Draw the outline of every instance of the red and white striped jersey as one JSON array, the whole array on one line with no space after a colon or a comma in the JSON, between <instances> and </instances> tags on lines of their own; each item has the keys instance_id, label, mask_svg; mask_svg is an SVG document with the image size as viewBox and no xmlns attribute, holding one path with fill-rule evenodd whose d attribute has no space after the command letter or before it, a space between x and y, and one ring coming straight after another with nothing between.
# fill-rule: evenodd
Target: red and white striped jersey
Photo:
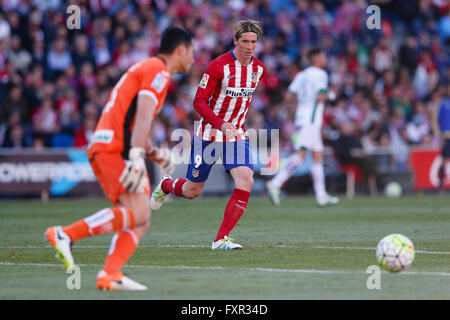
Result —
<instances>
[{"instance_id":1,"label":"red and white striped jersey","mask_svg":"<svg viewBox=\"0 0 450 320\"><path fill-rule=\"evenodd\" d=\"M248 112L248 108L255 90L259 82L265 71L265 66L261 61L254 57L249 65L245 66L241 65L232 52L231 50L213 60L209 65L202 78L198 87L194 101L194 107L202 116L197 129L196 135L203 140L220 142L225 141L231 141L247 139L246 129L244 125ZM220 131L220 127L223 121L232 123L239 130L240 134L236 139L228 140L224 134ZM215 114L208 119L201 113L202 108L208 108Z\"/></svg>"}]
</instances>

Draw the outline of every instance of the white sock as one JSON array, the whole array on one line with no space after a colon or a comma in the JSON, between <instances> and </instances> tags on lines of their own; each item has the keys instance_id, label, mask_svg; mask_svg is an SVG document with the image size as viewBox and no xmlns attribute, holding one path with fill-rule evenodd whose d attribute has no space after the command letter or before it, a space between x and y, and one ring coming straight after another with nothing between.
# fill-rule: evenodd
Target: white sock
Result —
<instances>
[{"instance_id":1,"label":"white sock","mask_svg":"<svg viewBox=\"0 0 450 320\"><path fill-rule=\"evenodd\" d=\"M325 178L323 164L324 163L320 162L313 161L312 165L311 166L311 173L313 181L313 185L316 197L318 201L327 197L327 193L325 187Z\"/></svg>"},{"instance_id":2,"label":"white sock","mask_svg":"<svg viewBox=\"0 0 450 320\"><path fill-rule=\"evenodd\" d=\"M299 165L303 162L303 158L297 153L295 153L290 156L289 156L284 165L280 170L276 176L270 181L270 184L274 187L280 189L283 184L291 177Z\"/></svg>"}]
</instances>

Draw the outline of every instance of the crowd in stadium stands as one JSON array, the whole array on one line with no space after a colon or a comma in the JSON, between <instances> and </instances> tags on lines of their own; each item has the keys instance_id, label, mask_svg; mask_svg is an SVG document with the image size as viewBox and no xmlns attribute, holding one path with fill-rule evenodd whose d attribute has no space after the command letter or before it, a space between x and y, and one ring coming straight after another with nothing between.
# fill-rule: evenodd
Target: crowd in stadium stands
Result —
<instances>
[{"instance_id":1,"label":"crowd in stadium stands","mask_svg":"<svg viewBox=\"0 0 450 320\"><path fill-rule=\"evenodd\" d=\"M194 33L196 41L196 64L187 76L178 75L172 84L164 107L153 128L155 144L170 140L171 132L178 127L193 130L193 122L199 118L191 105L202 73L212 59L232 48L232 33L235 22L245 17L262 21L264 34L257 47L256 56L266 64L267 72L253 99L248 118L247 128L280 128L283 151L291 148L290 139L295 130L292 120L295 109L286 105L283 99L286 89L296 73L307 66L306 54L311 47L322 47L328 56L329 98L325 114L324 136L329 145L339 137L342 127L352 121L351 131L361 142L363 148L368 151L380 146L403 150L411 145L437 147L439 142L432 130L432 115L442 97L448 93L450 73L450 4L445 0L395 1L381 1L381 29L370 29L366 27L368 1L248 0L215 1L195 0L84 0L74 1L52 0L0 0L0 147L85 147L113 87L124 71L135 62L156 54L161 31L173 24L182 25ZM81 8L81 29L68 30L66 8L74 2Z\"/></svg>"}]
</instances>

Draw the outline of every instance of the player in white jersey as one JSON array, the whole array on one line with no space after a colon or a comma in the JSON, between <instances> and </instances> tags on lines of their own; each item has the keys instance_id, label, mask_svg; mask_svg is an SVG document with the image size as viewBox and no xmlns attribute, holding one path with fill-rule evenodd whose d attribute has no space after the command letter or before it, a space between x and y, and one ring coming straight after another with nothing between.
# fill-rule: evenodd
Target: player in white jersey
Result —
<instances>
[{"instance_id":1,"label":"player in white jersey","mask_svg":"<svg viewBox=\"0 0 450 320\"><path fill-rule=\"evenodd\" d=\"M321 135L321 131L324 107L327 96L327 90L328 76L324 69L326 65L326 57L324 53L321 49L312 49L308 54L308 56L311 66L298 73L288 88L286 99L290 102L297 100L297 109L295 117L295 124L298 129L298 135L294 148L296 152L290 156L274 178L266 183L267 192L274 205L278 206L280 203L280 190L282 186L294 173L304 160L308 150L312 151L313 161L311 167L311 172L316 200L319 206L332 205L339 203L339 198L330 196L326 191L323 161L323 150L324 148Z\"/></svg>"}]
</instances>

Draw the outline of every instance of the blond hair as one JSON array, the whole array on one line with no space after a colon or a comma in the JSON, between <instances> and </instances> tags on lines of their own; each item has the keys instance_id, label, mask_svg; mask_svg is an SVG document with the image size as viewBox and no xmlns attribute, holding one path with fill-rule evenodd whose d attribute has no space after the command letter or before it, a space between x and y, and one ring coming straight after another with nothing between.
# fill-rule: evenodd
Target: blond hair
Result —
<instances>
[{"instance_id":1,"label":"blond hair","mask_svg":"<svg viewBox=\"0 0 450 320\"><path fill-rule=\"evenodd\" d=\"M255 32L259 40L259 37L263 32L261 27L259 21L254 20L250 19L246 19L238 22L237 23L235 27L234 36L237 40L241 37L242 34L248 32Z\"/></svg>"}]
</instances>

